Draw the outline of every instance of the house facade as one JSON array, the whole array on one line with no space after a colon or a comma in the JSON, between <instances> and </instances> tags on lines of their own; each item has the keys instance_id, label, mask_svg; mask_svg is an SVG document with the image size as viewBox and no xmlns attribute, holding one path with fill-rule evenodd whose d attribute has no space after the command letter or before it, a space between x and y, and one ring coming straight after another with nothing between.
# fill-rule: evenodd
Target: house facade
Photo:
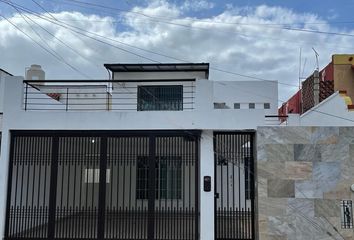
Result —
<instances>
[{"instance_id":1,"label":"house facade","mask_svg":"<svg viewBox=\"0 0 354 240\"><path fill-rule=\"evenodd\" d=\"M0 203L0 226L5 239L258 239L258 229L255 161L256 157L256 126L279 124L278 119L268 120L277 115L277 83L269 81L240 82L214 81L208 80L209 64L197 63L193 64L105 64L111 75L110 80L95 80L91 81L69 80L65 81L25 80L21 77L7 77L4 83L4 113L2 134L0 188L2 195Z\"/></svg>"}]
</instances>

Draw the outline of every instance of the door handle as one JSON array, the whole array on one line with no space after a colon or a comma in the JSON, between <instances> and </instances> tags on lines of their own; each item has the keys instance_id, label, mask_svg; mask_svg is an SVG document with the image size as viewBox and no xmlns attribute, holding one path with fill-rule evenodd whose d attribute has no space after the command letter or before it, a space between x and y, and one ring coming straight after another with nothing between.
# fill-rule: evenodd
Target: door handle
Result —
<instances>
[{"instance_id":1,"label":"door handle","mask_svg":"<svg viewBox=\"0 0 354 240\"><path fill-rule=\"evenodd\" d=\"M214 196L217 200L219 197L219 193L215 193Z\"/></svg>"}]
</instances>

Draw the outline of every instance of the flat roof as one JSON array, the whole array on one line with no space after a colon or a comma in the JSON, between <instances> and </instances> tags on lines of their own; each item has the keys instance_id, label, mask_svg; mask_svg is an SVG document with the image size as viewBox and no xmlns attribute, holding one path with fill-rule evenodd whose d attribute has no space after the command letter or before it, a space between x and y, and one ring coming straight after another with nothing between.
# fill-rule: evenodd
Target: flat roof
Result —
<instances>
[{"instance_id":1,"label":"flat roof","mask_svg":"<svg viewBox=\"0 0 354 240\"><path fill-rule=\"evenodd\" d=\"M142 63L143 64L104 64L105 68L113 72L164 72L162 71L169 72L192 71L200 71L205 72L208 76L209 70L209 63L154 63L150 63L146 64Z\"/></svg>"},{"instance_id":2,"label":"flat roof","mask_svg":"<svg viewBox=\"0 0 354 240\"><path fill-rule=\"evenodd\" d=\"M0 67L0 71L1 71L11 76L14 76L12 74L6 71L1 68Z\"/></svg>"}]
</instances>

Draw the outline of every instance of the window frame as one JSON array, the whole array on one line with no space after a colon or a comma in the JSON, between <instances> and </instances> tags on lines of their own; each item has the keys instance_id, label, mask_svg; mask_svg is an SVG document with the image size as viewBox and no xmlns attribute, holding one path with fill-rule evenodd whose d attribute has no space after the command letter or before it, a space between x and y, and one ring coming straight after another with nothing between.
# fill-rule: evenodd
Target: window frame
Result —
<instances>
[{"instance_id":1,"label":"window frame","mask_svg":"<svg viewBox=\"0 0 354 240\"><path fill-rule=\"evenodd\" d=\"M183 96L184 94L183 85L137 85L137 111L183 111L184 98ZM156 98L158 100L147 99L147 95L151 95ZM149 92L149 87L153 93L144 95L144 93ZM181 95L174 99L172 93L175 95ZM171 97L166 99L158 99L164 97ZM160 93L156 94L157 91L160 91ZM172 108L173 103L176 105ZM166 92L171 93L166 95ZM162 101L165 101L169 104L167 104ZM162 107L164 103L165 107ZM143 98L146 97L146 99Z\"/></svg>"},{"instance_id":2,"label":"window frame","mask_svg":"<svg viewBox=\"0 0 354 240\"><path fill-rule=\"evenodd\" d=\"M183 196L182 179L182 167L183 169L182 160L182 156L156 156L155 161L155 168L156 172L155 179L156 184L155 193L155 200L181 200ZM148 200L148 193L149 189L148 182L149 160L149 156L137 156L136 181L136 200ZM176 183L169 185L174 182L173 177L171 182L171 171L172 173L172 177L175 173ZM165 168L159 167L160 164L165 164ZM162 175L166 177L165 181L161 179ZM166 182L166 188L160 188ZM166 163L170 160L172 162L171 165ZM143 168L139 167L141 164L145 164ZM171 166L172 164L172 168L167 168ZM143 175L143 177L140 176Z\"/></svg>"}]
</instances>

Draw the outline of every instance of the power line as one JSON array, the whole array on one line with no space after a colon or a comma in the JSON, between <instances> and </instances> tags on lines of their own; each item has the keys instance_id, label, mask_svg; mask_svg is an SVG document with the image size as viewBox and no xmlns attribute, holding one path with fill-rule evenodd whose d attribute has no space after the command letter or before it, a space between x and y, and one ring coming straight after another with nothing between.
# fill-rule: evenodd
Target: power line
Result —
<instances>
[{"instance_id":1,"label":"power line","mask_svg":"<svg viewBox=\"0 0 354 240\"><path fill-rule=\"evenodd\" d=\"M82 72L78 69L65 60L64 57L51 47L47 42L32 26L26 19L19 10L19 9L14 6L12 7L19 13L22 18L27 24L31 29L45 45L52 51L54 55L58 56L58 57L61 61L62 62L68 66L73 70L83 76L88 79L90 79L90 77L86 74ZM27 18L29 17L27 16L26 16ZM32 21L31 18L30 20Z\"/></svg>"},{"instance_id":2,"label":"power line","mask_svg":"<svg viewBox=\"0 0 354 240\"><path fill-rule=\"evenodd\" d=\"M69 45L67 44L59 38L57 37L52 33L38 23L36 22L32 19L26 15L25 15L30 21L38 26L54 38L72 51L83 59L99 68L101 67L90 59L83 55L75 49ZM38 3L34 0L31 1L35 3L36 3L37 7L38 6L48 14L55 20L58 21L52 14L45 9Z\"/></svg>"},{"instance_id":3,"label":"power line","mask_svg":"<svg viewBox=\"0 0 354 240\"><path fill-rule=\"evenodd\" d=\"M187 19L194 22L213 23L217 24L238 25L250 25L271 26L284 26L305 24L308 25L314 25L335 24L354 24L354 21L342 21L320 22L303 22L281 23L255 23L235 22L215 21L195 19ZM145 17L158 19L165 20L175 20L172 18L168 18L168 17L152 15L143 13L138 11L134 11L120 8L113 7L109 7L101 4L86 2L81 1L77 0L62 0L68 2L72 2L85 5L102 8L107 9L112 9L123 12L137 14L135 15L140 15Z\"/></svg>"},{"instance_id":4,"label":"power line","mask_svg":"<svg viewBox=\"0 0 354 240\"><path fill-rule=\"evenodd\" d=\"M141 16L149 19L149 21L166 24L172 25L185 28L192 29L196 29L208 32L209 33L211 29L195 26L189 25L173 22L167 22L163 20L159 20L162 19L157 17L152 17L146 14L138 12L134 12L117 8L113 8L114 12L102 10L101 11L108 13L117 15L116 11L120 11L137 14L138 17ZM300 47L304 44L310 46L318 46L318 45L305 41L300 42L286 39L282 39L270 37L253 35L245 34L244 32L232 31L227 31L218 29L219 33L235 34L241 36L241 37L257 39L261 38L290 43L294 44L295 42ZM62 4L66 4L80 7L81 8L90 9L94 11L98 11L99 10L87 6L87 4L94 5L92 6L99 5L95 7L102 6L99 8L104 8L112 10L112 7L109 7L102 5L83 2L79 4L69 0L61 0L64 1L69 1L67 2L59 2ZM352 50L352 48L346 47L331 44L327 44L323 46L319 46L323 48L330 47L334 47L340 49L348 49ZM199 21L192 19L187 19L190 21ZM59 0L51 0L57 2ZM188 20L186 19L178 19L181 20ZM289 28L285 29L282 30L289 30ZM80 2L79 0L75 2ZM176 19L172 19L173 21ZM166 18L161 18L164 19Z\"/></svg>"},{"instance_id":5,"label":"power line","mask_svg":"<svg viewBox=\"0 0 354 240\"><path fill-rule=\"evenodd\" d=\"M103 44L108 45L115 48L120 50L121 51L134 55L138 57L152 62L156 62L159 63L159 62L155 60L133 52L119 47L117 46L93 37L71 29L70 30L72 31L82 35L86 37L100 42ZM42 19L53 23L62 27L66 28L66 27L60 24L58 24L54 21L53 20L44 18L30 10L26 10L26 8L18 4L14 4L13 2L2 0L0 0L2 2L11 6L14 5L15 5L23 11L33 14Z\"/></svg>"},{"instance_id":6,"label":"power line","mask_svg":"<svg viewBox=\"0 0 354 240\"><path fill-rule=\"evenodd\" d=\"M318 110L312 109L311 109L307 111L312 111L320 113L328 116L335 117L340 118L338 119L346 120L352 122L354 122L354 120L338 116L329 113L325 113ZM272 80L264 79L260 78L256 78L258 80L270 81L275 82ZM242 75L242 74L235 73L233 72L228 72L230 73L243 76ZM285 103L286 101L275 99L280 102ZM220 83L217 81L212 81L218 83ZM152 61L157 62L156 60L152 60ZM248 77L253 78L252 76L248 76ZM4 2L4 0L0 0L0 1ZM76 33L83 34L79 32L78 32ZM96 39L99 41L102 41L98 39ZM167 57L170 57L166 55L164 55ZM223 71L227 72L228 71L222 70ZM47 20L47 21L51 21L52 22L51 20ZM214 69L217 70L221 70L219 69ZM68 27L62 26L66 28ZM150 51L154 53L156 52ZM37 16L41 17L40 15ZM63 25L58 24L61 26ZM92 39L96 40L95 38ZM92 38L89 36L88 36L88 37ZM83 35L86 36L88 35ZM184 60L179 60L182 61ZM243 75L246 76L248 75ZM44 20L46 20L45 18ZM74 31L73 29L72 31ZM94 34L93 32L92 34ZM156 54L158 54L157 52ZM265 97L264 95L263 97Z\"/></svg>"},{"instance_id":7,"label":"power line","mask_svg":"<svg viewBox=\"0 0 354 240\"><path fill-rule=\"evenodd\" d=\"M33 42L45 51L51 55L59 61L65 64L75 71L82 75L86 77L87 75L84 74L76 68L67 62L59 56L54 53L46 48L41 44L38 42L28 34L25 32L15 24L10 21L10 20L0 13L0 16L8 22L19 31L27 37Z\"/></svg>"},{"instance_id":8,"label":"power line","mask_svg":"<svg viewBox=\"0 0 354 240\"><path fill-rule=\"evenodd\" d=\"M342 33L322 31L309 29L295 28L290 27L285 25L290 25L288 24L273 24L251 23L229 22L227 22L198 20L192 19L183 19L193 22L200 22L216 24L237 25L246 25L244 26L252 25L250 26L256 25L268 28L284 30L298 31L303 32L323 34L345 36L354 37L354 34ZM164 22L160 20L165 20L172 21L176 19L157 16L154 16L140 12L136 11L126 10L119 8L113 7L109 7L104 5L86 2L75 0L63 0L61 1L72 2L77 3L76 6L84 5L96 7L105 9L118 11L123 12L130 13L142 16L147 18L154 19L167 24L171 24L183 26L192 27L193 26L189 26L172 22ZM283 27L274 27L271 25L283 25ZM307 24L309 23L305 23L303 24Z\"/></svg>"},{"instance_id":9,"label":"power line","mask_svg":"<svg viewBox=\"0 0 354 240\"><path fill-rule=\"evenodd\" d=\"M354 24L354 21L331 22L316 22L310 23L312 22L303 22L283 23L255 23L257 22L252 23L238 22L226 22L210 20L211 21L195 19L191 19L187 18L189 19L180 19L178 20L186 21L201 22L208 23L223 24L228 25L232 25L259 26L274 26L272 25L278 26L282 26L286 27L290 25L297 25L301 24L312 25L319 25L338 24ZM94 19L79 19L81 20L76 19L60 18L56 18L57 20L71 22L80 22L84 21L89 22L105 22L118 23L122 23L123 21L115 19L104 20ZM56 0L52 0L53 2L57 2ZM12 17L15 18L21 18L19 17ZM170 18L172 19L170 20L176 20L174 19Z\"/></svg>"},{"instance_id":10,"label":"power line","mask_svg":"<svg viewBox=\"0 0 354 240\"><path fill-rule=\"evenodd\" d=\"M99 34L92 32L86 30L69 24L58 21L56 21L60 23L53 22L53 20L45 19L47 17L44 17L22 6L17 4L22 10L27 12L31 14L35 14L38 17L47 21L48 21L72 31L98 41L102 43L102 41L82 33L75 31L73 28L93 35L114 42L133 48L150 53L164 57L182 62L186 62L187 63L192 62L187 60L160 53L139 47L119 41L115 39L103 36ZM276 81L281 85L289 86L294 87L298 87L297 85L283 82L275 80L267 79L259 77L248 75L230 71L215 67L210 67L210 69L228 74L234 75L257 80L268 81ZM160 62L150 58L146 58L149 60L155 62ZM141 56L143 55L138 55ZM145 58L147 57L142 57Z\"/></svg>"}]
</instances>

